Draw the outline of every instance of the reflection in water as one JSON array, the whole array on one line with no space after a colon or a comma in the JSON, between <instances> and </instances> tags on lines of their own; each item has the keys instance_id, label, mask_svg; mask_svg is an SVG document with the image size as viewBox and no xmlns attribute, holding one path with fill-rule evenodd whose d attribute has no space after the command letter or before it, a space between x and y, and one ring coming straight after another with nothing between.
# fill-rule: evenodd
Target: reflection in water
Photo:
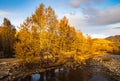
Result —
<instances>
[{"instance_id":1,"label":"reflection in water","mask_svg":"<svg viewBox=\"0 0 120 81\"><path fill-rule=\"evenodd\" d=\"M54 69L49 71L43 72L39 74L32 74L31 76L27 76L26 78L19 80L16 81L87 81L90 77L91 74L86 70L77 69L75 70L68 68L58 68L60 69L55 69L54 71Z\"/></svg>"},{"instance_id":2,"label":"reflection in water","mask_svg":"<svg viewBox=\"0 0 120 81\"><path fill-rule=\"evenodd\" d=\"M100 74L98 74L94 75L90 80L87 81L110 81L106 78L105 77L105 76Z\"/></svg>"},{"instance_id":3,"label":"reflection in water","mask_svg":"<svg viewBox=\"0 0 120 81\"><path fill-rule=\"evenodd\" d=\"M32 74L31 79L31 81L39 81L40 77L40 74Z\"/></svg>"}]
</instances>

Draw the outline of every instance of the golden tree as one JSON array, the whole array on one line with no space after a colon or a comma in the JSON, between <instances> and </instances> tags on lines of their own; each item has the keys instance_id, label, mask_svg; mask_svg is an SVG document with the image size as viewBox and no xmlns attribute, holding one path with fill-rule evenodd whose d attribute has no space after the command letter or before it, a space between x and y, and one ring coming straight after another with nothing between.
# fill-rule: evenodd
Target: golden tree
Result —
<instances>
[{"instance_id":1,"label":"golden tree","mask_svg":"<svg viewBox=\"0 0 120 81\"><path fill-rule=\"evenodd\" d=\"M4 56L7 57L12 57L14 53L13 50L14 52L13 47L14 42L15 44L15 37L16 29L15 28L7 18L4 18L4 21L1 27L0 26L0 31L1 45L1 49L3 50L0 50L4 52Z\"/></svg>"}]
</instances>

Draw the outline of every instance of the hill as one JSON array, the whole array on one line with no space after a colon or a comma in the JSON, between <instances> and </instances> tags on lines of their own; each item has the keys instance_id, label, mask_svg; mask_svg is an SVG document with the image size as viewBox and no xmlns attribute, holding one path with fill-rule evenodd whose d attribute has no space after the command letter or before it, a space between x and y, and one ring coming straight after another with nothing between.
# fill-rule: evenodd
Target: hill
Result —
<instances>
[{"instance_id":1,"label":"hill","mask_svg":"<svg viewBox=\"0 0 120 81\"><path fill-rule=\"evenodd\" d=\"M105 39L110 41L120 43L120 35L116 35L114 36L110 36L106 38Z\"/></svg>"}]
</instances>

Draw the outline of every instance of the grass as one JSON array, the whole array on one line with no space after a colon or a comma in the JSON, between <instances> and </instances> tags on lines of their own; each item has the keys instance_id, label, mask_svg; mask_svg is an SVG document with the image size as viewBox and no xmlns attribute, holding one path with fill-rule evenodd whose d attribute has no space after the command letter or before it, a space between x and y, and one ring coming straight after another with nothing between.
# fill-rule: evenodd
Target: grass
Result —
<instances>
[{"instance_id":1,"label":"grass","mask_svg":"<svg viewBox=\"0 0 120 81\"><path fill-rule=\"evenodd\" d=\"M110 61L111 59L112 58L106 56L102 58L102 61Z\"/></svg>"}]
</instances>

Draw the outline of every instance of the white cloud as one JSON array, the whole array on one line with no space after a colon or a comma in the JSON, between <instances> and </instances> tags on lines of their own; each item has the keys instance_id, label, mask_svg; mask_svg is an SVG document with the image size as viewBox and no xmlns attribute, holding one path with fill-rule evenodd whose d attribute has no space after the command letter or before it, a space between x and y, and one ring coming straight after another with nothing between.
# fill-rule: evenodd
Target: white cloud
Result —
<instances>
[{"instance_id":1,"label":"white cloud","mask_svg":"<svg viewBox=\"0 0 120 81\"><path fill-rule=\"evenodd\" d=\"M78 30L80 30L86 34L90 34L93 38L103 38L107 37L111 35L115 35L120 34L120 20L119 22L120 18L120 13L119 15L120 11L120 7L119 5L105 10L103 10L101 11L97 9L91 7L87 8L83 8L83 9L79 11L74 13L75 14L64 14L69 18L70 24L71 24L75 26ZM81 11L83 12L80 12Z\"/></svg>"},{"instance_id":2,"label":"white cloud","mask_svg":"<svg viewBox=\"0 0 120 81\"><path fill-rule=\"evenodd\" d=\"M90 7L87 7L85 8L81 8L81 10L83 14L85 17L86 18L90 18L97 17L95 16L99 14L99 10L95 9L97 8Z\"/></svg>"},{"instance_id":3,"label":"white cloud","mask_svg":"<svg viewBox=\"0 0 120 81\"><path fill-rule=\"evenodd\" d=\"M94 38L104 38L108 36L101 34L100 34L91 34L91 37Z\"/></svg>"},{"instance_id":4,"label":"white cloud","mask_svg":"<svg viewBox=\"0 0 120 81\"><path fill-rule=\"evenodd\" d=\"M92 7L80 8L82 9L77 12L74 13L76 14L71 15L71 13L69 17L68 17L70 21L70 23L76 26L79 26L77 25L82 26L90 26L88 27L96 26L100 26L114 25L115 27L115 23L117 25L116 26L116 28L120 28L120 24L117 24L116 23L118 23L120 23L120 5L116 5L118 6L114 6L107 9L101 10L95 9L97 8ZM112 26L108 26L110 27Z\"/></svg>"},{"instance_id":5,"label":"white cloud","mask_svg":"<svg viewBox=\"0 0 120 81\"><path fill-rule=\"evenodd\" d=\"M0 16L4 16L9 15L12 13L2 10L0 10Z\"/></svg>"},{"instance_id":6,"label":"white cloud","mask_svg":"<svg viewBox=\"0 0 120 81\"><path fill-rule=\"evenodd\" d=\"M80 6L81 4L88 5L95 3L100 3L104 1L105 0L71 0L70 4L72 7L76 7L75 8Z\"/></svg>"},{"instance_id":7,"label":"white cloud","mask_svg":"<svg viewBox=\"0 0 120 81\"><path fill-rule=\"evenodd\" d=\"M100 10L93 10L91 11L91 10L91 8L85 10L85 8L83 13L85 14L83 15L85 15L89 16L86 18L86 22L87 20L89 24L96 25L107 25L116 23L120 22L120 5L118 5L113 7L112 7L108 9L99 11ZM85 13L84 12L87 11L85 12L89 11L93 12L91 13L95 13L93 14L92 14L89 12L87 13Z\"/></svg>"},{"instance_id":8,"label":"white cloud","mask_svg":"<svg viewBox=\"0 0 120 81\"><path fill-rule=\"evenodd\" d=\"M80 4L78 0L77 0L70 2L70 4L71 6L76 8L79 7Z\"/></svg>"},{"instance_id":9,"label":"white cloud","mask_svg":"<svg viewBox=\"0 0 120 81\"><path fill-rule=\"evenodd\" d=\"M76 29L80 29L77 27L81 27L86 25L86 21L85 21L83 16L81 12L75 12L71 14L71 12L69 13L64 14L69 20L69 24L78 28Z\"/></svg>"},{"instance_id":10,"label":"white cloud","mask_svg":"<svg viewBox=\"0 0 120 81\"><path fill-rule=\"evenodd\" d=\"M116 24L111 24L107 26L110 27L113 29L120 29L120 23L114 23Z\"/></svg>"},{"instance_id":11,"label":"white cloud","mask_svg":"<svg viewBox=\"0 0 120 81\"><path fill-rule=\"evenodd\" d=\"M75 16L75 18L71 18L73 17L70 18L76 21L72 21L74 22L77 21L75 22L81 23L81 21L84 22L84 25L87 24L85 25L94 26L106 25L118 23L120 22L120 5L112 6L106 9L102 9L102 10L97 9L92 5L87 5L85 4L99 3L105 1L103 0L71 0L71 6L75 7L79 7L81 5L85 5L85 7L81 8L81 10L77 12L77 13L81 11L83 14L84 18L81 19L78 14L78 17Z\"/></svg>"}]
</instances>

